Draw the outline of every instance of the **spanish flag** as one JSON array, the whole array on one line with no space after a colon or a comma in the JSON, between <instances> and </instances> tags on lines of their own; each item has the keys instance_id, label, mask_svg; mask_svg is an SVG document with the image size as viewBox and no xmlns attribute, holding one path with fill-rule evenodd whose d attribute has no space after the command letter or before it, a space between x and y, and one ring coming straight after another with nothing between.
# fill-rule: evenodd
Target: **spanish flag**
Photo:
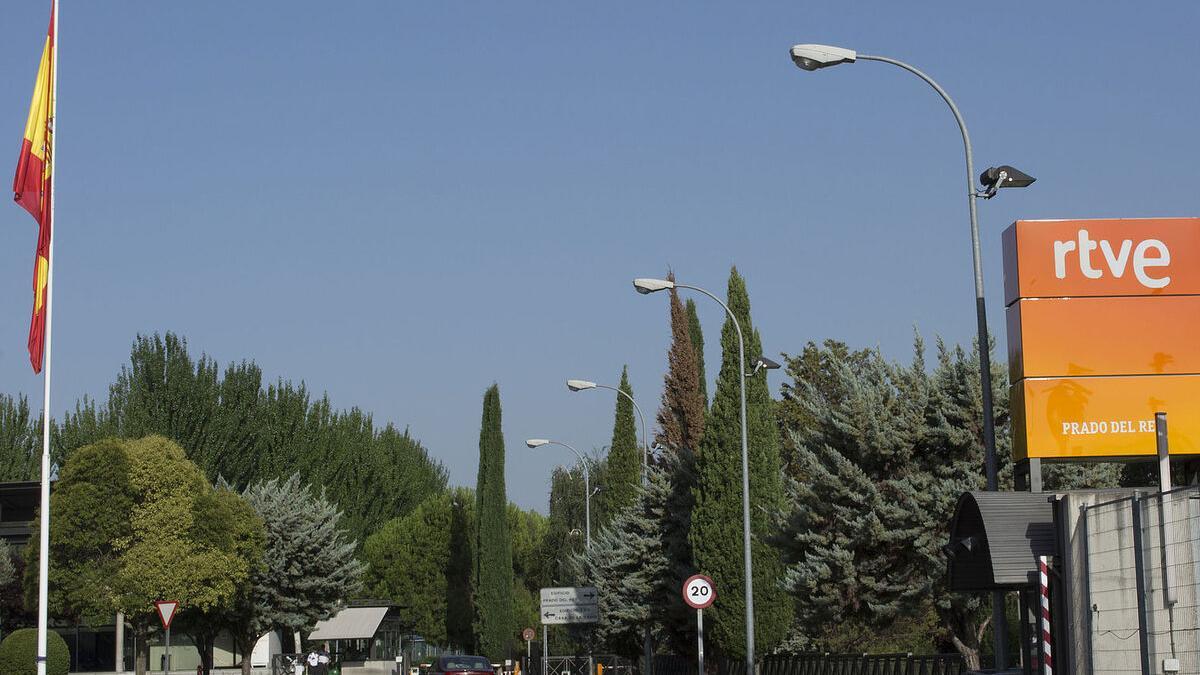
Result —
<instances>
[{"instance_id":1,"label":"spanish flag","mask_svg":"<svg viewBox=\"0 0 1200 675\"><path fill-rule=\"evenodd\" d=\"M52 225L51 218L52 155L53 147L55 66L56 62L54 35L55 15L52 7L51 20L38 71L14 180L14 200L30 212L40 225L33 276L34 301L28 343L30 358L35 373L41 373L43 359L46 321L47 288Z\"/></svg>"}]
</instances>

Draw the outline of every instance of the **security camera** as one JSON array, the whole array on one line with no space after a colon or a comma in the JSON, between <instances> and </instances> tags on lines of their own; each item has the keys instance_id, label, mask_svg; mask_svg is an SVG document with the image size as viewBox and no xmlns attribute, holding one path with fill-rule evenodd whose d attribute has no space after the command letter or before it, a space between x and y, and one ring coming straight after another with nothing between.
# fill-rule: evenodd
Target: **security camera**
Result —
<instances>
[{"instance_id":1,"label":"security camera","mask_svg":"<svg viewBox=\"0 0 1200 675\"><path fill-rule=\"evenodd\" d=\"M851 63L855 61L857 56L854 50L825 45L813 44L802 44L791 47L791 58L799 68L808 71L813 71L823 68L843 63Z\"/></svg>"}]
</instances>

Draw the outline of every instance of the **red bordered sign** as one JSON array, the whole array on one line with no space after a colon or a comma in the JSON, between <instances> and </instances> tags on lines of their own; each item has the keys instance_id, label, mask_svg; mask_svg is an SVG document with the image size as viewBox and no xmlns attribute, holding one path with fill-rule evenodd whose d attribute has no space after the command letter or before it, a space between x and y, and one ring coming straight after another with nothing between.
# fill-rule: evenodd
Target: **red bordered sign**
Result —
<instances>
[{"instance_id":1,"label":"red bordered sign","mask_svg":"<svg viewBox=\"0 0 1200 675\"><path fill-rule=\"evenodd\" d=\"M704 609L712 605L716 597L715 586L711 578L701 574L695 574L688 578L683 585L682 592L684 601L691 607L697 609Z\"/></svg>"},{"instance_id":2,"label":"red bordered sign","mask_svg":"<svg viewBox=\"0 0 1200 675\"><path fill-rule=\"evenodd\" d=\"M179 601L156 601L154 604L162 622L164 630L169 628L178 607Z\"/></svg>"}]
</instances>

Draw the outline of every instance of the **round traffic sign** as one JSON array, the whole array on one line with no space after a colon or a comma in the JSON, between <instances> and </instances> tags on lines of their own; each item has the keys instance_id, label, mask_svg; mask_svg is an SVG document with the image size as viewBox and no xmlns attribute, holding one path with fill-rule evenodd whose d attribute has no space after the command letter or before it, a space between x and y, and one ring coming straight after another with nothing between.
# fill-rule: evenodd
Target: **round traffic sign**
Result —
<instances>
[{"instance_id":1,"label":"round traffic sign","mask_svg":"<svg viewBox=\"0 0 1200 675\"><path fill-rule=\"evenodd\" d=\"M535 629L527 627L522 632L521 636L523 640L528 642L533 640L536 636Z\"/></svg>"},{"instance_id":2,"label":"round traffic sign","mask_svg":"<svg viewBox=\"0 0 1200 675\"><path fill-rule=\"evenodd\" d=\"M697 609L703 609L712 605L716 596L715 585L709 577L701 574L695 574L687 579L684 583L682 591L685 602L691 607Z\"/></svg>"}]
</instances>

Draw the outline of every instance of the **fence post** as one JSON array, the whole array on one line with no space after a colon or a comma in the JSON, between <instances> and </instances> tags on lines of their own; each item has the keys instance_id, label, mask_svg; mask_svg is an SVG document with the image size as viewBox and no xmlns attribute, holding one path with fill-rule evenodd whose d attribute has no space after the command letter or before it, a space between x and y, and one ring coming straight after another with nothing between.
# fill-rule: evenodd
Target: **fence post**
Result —
<instances>
[{"instance_id":1,"label":"fence post","mask_svg":"<svg viewBox=\"0 0 1200 675\"><path fill-rule=\"evenodd\" d=\"M1132 511L1133 542L1135 567L1141 668L1142 675L1152 675L1149 648L1148 622L1145 593L1146 593L1145 572L1142 551L1143 539L1142 535L1141 496L1136 492L1131 499Z\"/></svg>"},{"instance_id":2,"label":"fence post","mask_svg":"<svg viewBox=\"0 0 1200 675\"><path fill-rule=\"evenodd\" d=\"M1082 591L1086 600L1084 608L1087 616L1086 625L1088 633L1088 652L1082 659L1086 661L1087 675L1094 675L1093 655L1094 651L1094 615L1092 611L1092 605L1090 575L1090 556L1089 521L1088 517L1089 506L1085 504L1080 507L1081 512L1080 527L1083 546L1082 567ZM1080 656L1076 655L1075 659L1078 664Z\"/></svg>"}]
</instances>

